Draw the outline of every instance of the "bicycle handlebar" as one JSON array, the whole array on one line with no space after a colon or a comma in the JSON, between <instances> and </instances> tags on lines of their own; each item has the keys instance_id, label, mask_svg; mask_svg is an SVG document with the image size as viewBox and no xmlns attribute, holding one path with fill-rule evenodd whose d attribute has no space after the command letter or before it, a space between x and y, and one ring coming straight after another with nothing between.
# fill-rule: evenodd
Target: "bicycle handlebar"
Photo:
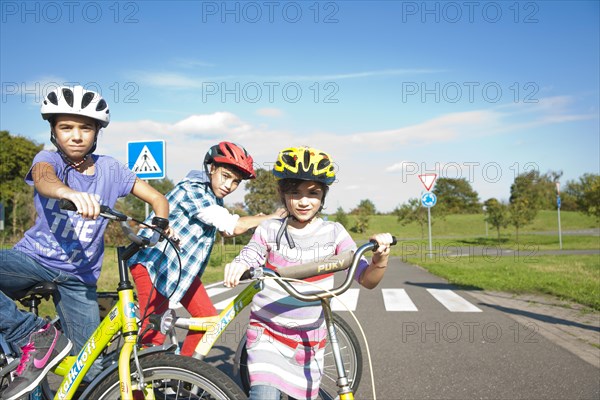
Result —
<instances>
[{"instance_id":1,"label":"bicycle handlebar","mask_svg":"<svg viewBox=\"0 0 600 400\"><path fill-rule=\"evenodd\" d=\"M136 234L127 222L131 221L134 219L107 206L101 204L100 209L101 211L99 215L105 218L121 222L121 227L123 232L130 241L142 247L152 247L156 245L162 236L162 230L158 231L156 227L153 231L153 235L149 239ZM76 205L72 201L65 199L61 199L59 202L60 209L70 211L77 211Z\"/></svg>"},{"instance_id":2,"label":"bicycle handlebar","mask_svg":"<svg viewBox=\"0 0 600 400\"><path fill-rule=\"evenodd\" d=\"M372 240L362 245L354 252L350 251L329 258L320 262L314 262L282 268L276 271L266 268L251 268L242 274L241 279L258 279L264 276L299 279L303 279L344 270L349 268L349 271L343 283L336 288L328 291L321 291L309 294L304 294L299 292L288 282L283 279L274 279L288 294L302 301L310 302L333 297L341 294L348 290L352 283L356 269L362 256L369 250L375 250L379 244L376 241ZM394 236L391 245L395 245L398 242Z\"/></svg>"}]
</instances>

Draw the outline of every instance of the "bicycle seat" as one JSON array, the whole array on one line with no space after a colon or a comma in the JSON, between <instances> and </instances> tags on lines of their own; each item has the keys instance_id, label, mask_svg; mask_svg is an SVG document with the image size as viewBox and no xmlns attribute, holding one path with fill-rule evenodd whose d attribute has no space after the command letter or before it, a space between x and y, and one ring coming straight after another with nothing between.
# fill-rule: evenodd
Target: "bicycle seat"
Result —
<instances>
[{"instance_id":1,"label":"bicycle seat","mask_svg":"<svg viewBox=\"0 0 600 400\"><path fill-rule=\"evenodd\" d=\"M57 286L54 282L45 281L36 284L30 287L16 292L15 297L24 306L29 308L32 306L32 302L36 301L39 302L42 298L48 300L50 296L57 292Z\"/></svg>"}]
</instances>

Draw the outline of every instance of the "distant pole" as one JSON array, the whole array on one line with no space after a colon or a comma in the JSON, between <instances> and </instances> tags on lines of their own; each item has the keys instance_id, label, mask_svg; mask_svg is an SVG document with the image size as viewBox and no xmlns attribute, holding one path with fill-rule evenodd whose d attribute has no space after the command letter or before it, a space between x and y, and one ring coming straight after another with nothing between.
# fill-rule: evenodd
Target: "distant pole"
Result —
<instances>
[{"instance_id":1,"label":"distant pole","mask_svg":"<svg viewBox=\"0 0 600 400\"><path fill-rule=\"evenodd\" d=\"M485 216L486 210L487 210L486 206L483 206L484 215L485 227L485 231L486 239L488 236L488 222L486 217Z\"/></svg>"},{"instance_id":2,"label":"distant pole","mask_svg":"<svg viewBox=\"0 0 600 400\"><path fill-rule=\"evenodd\" d=\"M558 223L559 243L559 249L562 250L562 238L561 225L560 210L561 206L560 191L560 183L556 181L557 197L557 207Z\"/></svg>"},{"instance_id":3,"label":"distant pole","mask_svg":"<svg viewBox=\"0 0 600 400\"><path fill-rule=\"evenodd\" d=\"M431 225L431 216L430 211L431 207L427 207L428 215L428 228L429 246L429 257L431 260L432 256L432 244Z\"/></svg>"},{"instance_id":4,"label":"distant pole","mask_svg":"<svg viewBox=\"0 0 600 400\"><path fill-rule=\"evenodd\" d=\"M149 204L146 202L144 202L145 206L145 218L143 219L147 219L149 214ZM149 183L149 180L145 179L144 181L147 183Z\"/></svg>"}]
</instances>

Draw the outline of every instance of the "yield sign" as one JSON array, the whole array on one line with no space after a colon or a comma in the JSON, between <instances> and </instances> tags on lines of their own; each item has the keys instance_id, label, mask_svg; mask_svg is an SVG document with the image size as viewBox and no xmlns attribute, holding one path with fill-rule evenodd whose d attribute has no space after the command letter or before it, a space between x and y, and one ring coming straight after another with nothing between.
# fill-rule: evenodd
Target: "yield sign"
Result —
<instances>
[{"instance_id":1,"label":"yield sign","mask_svg":"<svg viewBox=\"0 0 600 400\"><path fill-rule=\"evenodd\" d=\"M430 191L431 187L434 185L435 181L437 178L437 174L420 174L418 176L427 191Z\"/></svg>"}]
</instances>

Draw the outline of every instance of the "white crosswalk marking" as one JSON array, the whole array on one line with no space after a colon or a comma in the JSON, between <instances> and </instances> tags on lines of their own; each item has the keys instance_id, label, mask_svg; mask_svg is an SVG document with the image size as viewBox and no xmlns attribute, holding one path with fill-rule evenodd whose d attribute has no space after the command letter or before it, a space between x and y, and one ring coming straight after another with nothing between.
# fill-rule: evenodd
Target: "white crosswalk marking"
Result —
<instances>
[{"instance_id":1,"label":"white crosswalk marking","mask_svg":"<svg viewBox=\"0 0 600 400\"><path fill-rule=\"evenodd\" d=\"M381 290L386 311L391 312L414 312L419 311L405 289L382 288ZM447 309L452 312L481 312L483 311L451 290L445 289L425 289ZM331 306L332 310L337 312L350 311L356 311L361 289L356 288L352 288L337 298L332 299ZM233 290L229 288L217 287L212 287L207 289L208 297L214 297L218 295ZM213 304L218 311L221 311L232 302L235 297L235 295ZM182 306L178 303L170 305L173 308L178 308Z\"/></svg>"},{"instance_id":2,"label":"white crosswalk marking","mask_svg":"<svg viewBox=\"0 0 600 400\"><path fill-rule=\"evenodd\" d=\"M217 295L228 291L232 289L225 287L213 287L211 288L207 288L207 290L206 290L209 297L212 297Z\"/></svg>"},{"instance_id":3,"label":"white crosswalk marking","mask_svg":"<svg viewBox=\"0 0 600 400\"><path fill-rule=\"evenodd\" d=\"M410 298L404 289L382 289L382 293L385 307L386 311L419 311L415 305Z\"/></svg>"},{"instance_id":4,"label":"white crosswalk marking","mask_svg":"<svg viewBox=\"0 0 600 400\"><path fill-rule=\"evenodd\" d=\"M473 305L463 298L454 292L450 290L436 289L427 289L427 291L451 312L481 312L482 310Z\"/></svg>"},{"instance_id":5,"label":"white crosswalk marking","mask_svg":"<svg viewBox=\"0 0 600 400\"><path fill-rule=\"evenodd\" d=\"M332 298L331 307L332 311L348 311L348 309L351 311L356 311L357 304L359 295L360 289L349 289L349 290L336 298Z\"/></svg>"}]
</instances>

